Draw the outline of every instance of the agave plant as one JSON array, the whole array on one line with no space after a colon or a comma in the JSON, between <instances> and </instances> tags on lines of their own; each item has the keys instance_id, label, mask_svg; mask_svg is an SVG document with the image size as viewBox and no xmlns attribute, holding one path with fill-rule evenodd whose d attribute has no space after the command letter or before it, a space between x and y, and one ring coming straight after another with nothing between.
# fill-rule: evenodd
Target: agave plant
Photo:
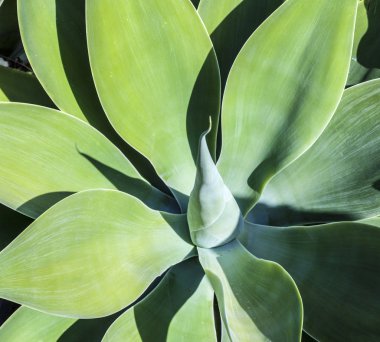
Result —
<instances>
[{"instance_id":1,"label":"agave plant","mask_svg":"<svg viewBox=\"0 0 380 342\"><path fill-rule=\"evenodd\" d=\"M107 330L103 341L300 341L302 330L320 341L376 341L380 335L378 316L380 309L380 221L380 161L380 80L368 81L345 90L353 46L358 0L301 0L267 1L273 13L247 40L230 69L231 58L215 52L212 41L221 44L220 28L238 13L245 2L202 0L197 13L190 0L91 0L85 1L18 0L18 16L24 47L42 90L34 77L13 72L8 88L2 87L2 101L11 100L10 92L18 82L34 93L24 101L36 104L0 102L0 202L35 220L0 253L0 297L22 305L0 329L0 339L6 341L55 340L78 319L101 318L128 307ZM221 148L218 152L218 125L221 112ZM269 226L276 212L280 227ZM292 220L298 220L298 226L285 226ZM0 69L0 74L9 75L9 70Z\"/></svg>"}]
</instances>

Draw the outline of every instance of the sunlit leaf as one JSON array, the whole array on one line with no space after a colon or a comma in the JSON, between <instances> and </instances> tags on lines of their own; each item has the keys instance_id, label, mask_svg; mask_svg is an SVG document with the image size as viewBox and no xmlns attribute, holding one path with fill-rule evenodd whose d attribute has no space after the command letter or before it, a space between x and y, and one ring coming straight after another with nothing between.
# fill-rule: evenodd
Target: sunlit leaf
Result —
<instances>
[{"instance_id":1,"label":"sunlit leaf","mask_svg":"<svg viewBox=\"0 0 380 342\"><path fill-rule=\"evenodd\" d=\"M97 89L104 108L111 122L122 137L150 160L161 177L172 187L183 194L190 194L195 177L195 162L197 155L198 143L201 133L207 129L210 115L214 124L214 130L209 136L210 149L214 154L219 110L220 85L218 67L210 39L195 9L189 0L180 1L176 0L127 1L121 0L92 0L87 2L87 30L91 65Z\"/></svg>"},{"instance_id":2,"label":"sunlit leaf","mask_svg":"<svg viewBox=\"0 0 380 342\"><path fill-rule=\"evenodd\" d=\"M333 118L324 132L317 141L307 152L291 165L275 177L269 184L263 195L262 202L270 207L274 208L272 215L276 215L276 208L280 207L301 213L300 219L306 222L314 221L313 214L319 213L323 223L323 215L328 220L330 215L334 215L343 219L355 219L374 216L380 214L380 108L378 104L380 100L380 80L373 80L356 86L346 90L338 109Z\"/></svg>"},{"instance_id":3,"label":"sunlit leaf","mask_svg":"<svg viewBox=\"0 0 380 342\"><path fill-rule=\"evenodd\" d=\"M301 300L296 286L291 278L285 270L277 264L269 261L259 259L249 253L237 240L220 247L211 249L198 248L200 261L215 291L222 317L229 336L232 341L299 341L301 337L303 313Z\"/></svg>"},{"instance_id":4,"label":"sunlit leaf","mask_svg":"<svg viewBox=\"0 0 380 342\"><path fill-rule=\"evenodd\" d=\"M322 132L331 118L341 98L347 76L352 46L357 0L332 1L328 0L311 1L307 0L288 0L255 31L239 54L228 78L222 107L222 130L223 142L218 167L226 183L237 199L244 214L252 207L268 180L310 147Z\"/></svg>"},{"instance_id":5,"label":"sunlit leaf","mask_svg":"<svg viewBox=\"0 0 380 342\"><path fill-rule=\"evenodd\" d=\"M91 318L105 316L120 310L138 298L152 281L169 267L185 258L193 248L180 237L187 228L185 216L170 215L151 210L138 200L124 193L113 190L90 190L73 195L61 201L37 219L5 249L0 254L0 297L8 299L46 312L78 318Z\"/></svg>"},{"instance_id":6,"label":"sunlit leaf","mask_svg":"<svg viewBox=\"0 0 380 342\"><path fill-rule=\"evenodd\" d=\"M104 338L103 342L124 341L169 341L173 342L182 341L192 341L209 342L216 341L216 334L214 326L213 301L214 293L206 278L202 269L197 261L190 259L172 268L165 276L159 285L149 296L122 315L110 328Z\"/></svg>"},{"instance_id":7,"label":"sunlit leaf","mask_svg":"<svg viewBox=\"0 0 380 342\"><path fill-rule=\"evenodd\" d=\"M152 187L144 181L128 160L103 135L87 124L69 115L53 110L37 106L11 103L0 103L0 153L2 160L0 167L0 201L8 206L32 217L36 217L53 204L71 193L88 189L100 188L119 189L146 201L152 207L170 210L171 199Z\"/></svg>"},{"instance_id":8,"label":"sunlit leaf","mask_svg":"<svg viewBox=\"0 0 380 342\"><path fill-rule=\"evenodd\" d=\"M10 342L35 341L47 341L45 342L56 341L61 336L63 332L71 326L75 321L75 319L50 315L25 307L20 307L0 328L0 340Z\"/></svg>"}]
</instances>

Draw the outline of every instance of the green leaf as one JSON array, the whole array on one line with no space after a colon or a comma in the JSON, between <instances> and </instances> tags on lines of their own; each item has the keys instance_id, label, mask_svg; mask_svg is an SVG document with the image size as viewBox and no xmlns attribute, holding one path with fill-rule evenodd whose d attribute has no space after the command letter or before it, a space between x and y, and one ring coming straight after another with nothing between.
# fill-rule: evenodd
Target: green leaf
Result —
<instances>
[{"instance_id":1,"label":"green leaf","mask_svg":"<svg viewBox=\"0 0 380 342\"><path fill-rule=\"evenodd\" d=\"M360 222L364 224L367 224L375 226L380 228L380 217L373 217L359 221Z\"/></svg>"},{"instance_id":2,"label":"green leaf","mask_svg":"<svg viewBox=\"0 0 380 342\"><path fill-rule=\"evenodd\" d=\"M331 118L341 98L347 76L352 46L357 0L332 1L288 0L276 11L255 31L239 54L228 78L223 102L222 117L222 128L223 142L218 168L226 184L231 190L245 215L257 200L264 186L269 179L308 149L323 131Z\"/></svg>"},{"instance_id":3,"label":"green leaf","mask_svg":"<svg viewBox=\"0 0 380 342\"><path fill-rule=\"evenodd\" d=\"M103 135L87 124L69 115L50 109L31 105L10 103L0 103L0 153L2 160L0 167L0 186L1 192L0 201L10 207L32 217L36 217L59 200L71 193L83 190L98 188L118 189L129 193L145 201L152 207L169 210L172 200L167 196L155 189L145 182L131 164L114 145L109 142Z\"/></svg>"},{"instance_id":4,"label":"green leaf","mask_svg":"<svg viewBox=\"0 0 380 342\"><path fill-rule=\"evenodd\" d=\"M107 121L98 99L92 79L89 63L86 44L85 19L85 0L68 1L62 0L18 0L18 11L21 35L28 58L39 80L51 98L60 109L90 123L100 129Z\"/></svg>"},{"instance_id":5,"label":"green leaf","mask_svg":"<svg viewBox=\"0 0 380 342\"><path fill-rule=\"evenodd\" d=\"M89 190L71 196L61 201L42 215L5 249L0 254L0 297L50 313L79 318L91 318L105 316L120 310L137 299L154 279L172 265L181 261L191 252L192 246L179 237L187 227L185 216L170 215L151 210L138 200L124 193L113 190Z\"/></svg>"},{"instance_id":6,"label":"green leaf","mask_svg":"<svg viewBox=\"0 0 380 342\"><path fill-rule=\"evenodd\" d=\"M27 103L36 104L49 107L54 107L54 105L43 89L34 75L7 67L0 66L0 101L24 102Z\"/></svg>"},{"instance_id":7,"label":"green leaf","mask_svg":"<svg viewBox=\"0 0 380 342\"><path fill-rule=\"evenodd\" d=\"M23 41L28 57L39 80L58 107L62 110L88 122L107 136L112 142L116 144L141 173L151 182L163 188L162 181L158 178L149 162L127 144L123 140L115 131L108 120L102 108L96 92L89 63L86 38L85 7L85 0L68 1L64 0L19 0L19 17Z\"/></svg>"},{"instance_id":8,"label":"green leaf","mask_svg":"<svg viewBox=\"0 0 380 342\"><path fill-rule=\"evenodd\" d=\"M68 329L62 334L58 341L59 342L74 342L83 341L100 342L108 329L115 320L120 316L121 312L118 312L114 314L109 316L93 319L82 319L78 320Z\"/></svg>"},{"instance_id":9,"label":"green leaf","mask_svg":"<svg viewBox=\"0 0 380 342\"><path fill-rule=\"evenodd\" d=\"M87 26L90 61L98 93L108 116L115 128L124 139L150 160L160 176L174 189L188 195L192 188L196 171L194 162L197 156L199 136L208 128L209 115L215 125L208 142L213 155L215 150L217 124L219 111L220 87L218 67L211 41L195 9L189 0L163 0L140 1L108 0L93 0L87 2Z\"/></svg>"},{"instance_id":10,"label":"green leaf","mask_svg":"<svg viewBox=\"0 0 380 342\"><path fill-rule=\"evenodd\" d=\"M33 341L56 341L62 334L66 330L75 322L75 319L50 315L25 307L20 307L0 328L0 340L10 342Z\"/></svg>"},{"instance_id":11,"label":"green leaf","mask_svg":"<svg viewBox=\"0 0 380 342\"><path fill-rule=\"evenodd\" d=\"M298 227L283 228L246 224L245 231L239 239L250 252L261 258L272 260L279 263L288 271L295 281L300 291L304 305L304 329L311 335L321 341L376 341L380 335L380 327L378 323L378 314L380 310L380 297L378 293L380 286L380 228L358 223L345 222L318 226Z\"/></svg>"},{"instance_id":12,"label":"green leaf","mask_svg":"<svg viewBox=\"0 0 380 342\"><path fill-rule=\"evenodd\" d=\"M200 261L214 289L225 326L232 341L299 341L301 337L303 313L301 300L295 283L284 269L276 263L259 259L249 253L237 240L221 247L210 249L198 248Z\"/></svg>"},{"instance_id":13,"label":"green leaf","mask_svg":"<svg viewBox=\"0 0 380 342\"><path fill-rule=\"evenodd\" d=\"M224 87L229 72L233 63L241 48L250 36L272 12L284 2L283 0L201 0L198 9L198 11L209 33L216 51L221 73L222 83Z\"/></svg>"},{"instance_id":14,"label":"green leaf","mask_svg":"<svg viewBox=\"0 0 380 342\"><path fill-rule=\"evenodd\" d=\"M192 258L175 266L168 272L155 290L147 297L117 319L104 336L103 342L120 341L169 341L173 342L182 341L202 341L207 342L216 341L216 334L214 326L213 305L214 293L198 262Z\"/></svg>"},{"instance_id":15,"label":"green leaf","mask_svg":"<svg viewBox=\"0 0 380 342\"><path fill-rule=\"evenodd\" d=\"M212 248L227 243L239 235L243 223L243 219L239 207L230 191L225 185L214 163L207 146L206 138L208 131L201 136L197 165L197 172L194 187L190 195L187 215L191 238L195 245L206 248Z\"/></svg>"},{"instance_id":16,"label":"green leaf","mask_svg":"<svg viewBox=\"0 0 380 342\"><path fill-rule=\"evenodd\" d=\"M263 195L262 202L271 207L284 207L292 211L298 211L304 218L305 223L313 220L310 214L319 213L327 219L333 214L343 220L350 220L374 216L380 214L380 108L378 104L380 100L380 80L373 80L356 86L346 90L338 109L333 118L324 132L317 141L307 152L291 165L275 177L269 184Z\"/></svg>"}]
</instances>

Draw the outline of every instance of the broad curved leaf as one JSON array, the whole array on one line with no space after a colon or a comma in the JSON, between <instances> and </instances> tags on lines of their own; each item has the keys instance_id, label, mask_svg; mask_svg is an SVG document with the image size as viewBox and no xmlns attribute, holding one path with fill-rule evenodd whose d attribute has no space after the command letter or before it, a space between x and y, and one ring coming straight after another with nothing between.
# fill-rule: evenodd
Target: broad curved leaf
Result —
<instances>
[{"instance_id":1,"label":"broad curved leaf","mask_svg":"<svg viewBox=\"0 0 380 342\"><path fill-rule=\"evenodd\" d=\"M150 163L138 153L124 142L122 138L116 133L107 118L102 108L96 92L90 68L86 38L85 7L85 0L68 1L64 0L18 0L19 10L19 18L23 42L30 61L39 80L58 107L62 110L88 122L107 136L112 142L117 145L144 177L157 186L164 188L163 181L159 179Z\"/></svg>"},{"instance_id":2,"label":"broad curved leaf","mask_svg":"<svg viewBox=\"0 0 380 342\"><path fill-rule=\"evenodd\" d=\"M23 43L29 60L39 80L56 105L62 110L88 122L100 130L107 121L98 99L92 79L89 63L86 43L85 20L85 0L68 1L64 0L18 0L18 12L20 27Z\"/></svg>"},{"instance_id":3,"label":"broad curved leaf","mask_svg":"<svg viewBox=\"0 0 380 342\"><path fill-rule=\"evenodd\" d=\"M223 142L218 167L224 180L237 199L245 215L257 200L264 186L269 179L308 149L322 132L331 118L341 98L347 76L352 46L357 0L332 1L328 0L311 1L307 0L288 0L277 10L255 31L239 54L232 68L227 82L222 109L222 130Z\"/></svg>"},{"instance_id":4,"label":"broad curved leaf","mask_svg":"<svg viewBox=\"0 0 380 342\"><path fill-rule=\"evenodd\" d=\"M333 118L324 132L313 146L302 156L272 180L263 194L262 202L271 207L281 207L300 212L306 222L312 220L311 213L322 213L327 218L333 214L345 220L375 216L380 213L380 108L378 104L380 100L380 80L373 80L356 86L346 90L338 109ZM275 208L272 214L276 215Z\"/></svg>"},{"instance_id":5,"label":"broad curved leaf","mask_svg":"<svg viewBox=\"0 0 380 342\"><path fill-rule=\"evenodd\" d=\"M63 332L71 326L75 321L75 319L50 315L25 307L20 307L0 328L0 340L10 342L35 341L47 341L45 342L56 341L61 336Z\"/></svg>"},{"instance_id":6,"label":"broad curved leaf","mask_svg":"<svg viewBox=\"0 0 380 342\"><path fill-rule=\"evenodd\" d=\"M129 1L117 0L92 0L87 2L87 26L90 61L96 85L101 101L110 120L115 128L124 139L150 160L160 176L174 189L188 195L192 188L195 177L195 166L199 137L208 127L209 115L215 125L208 141L211 151L215 152L216 132L219 110L220 86L217 62L210 39L195 9L189 0L178 1L174 0Z\"/></svg>"},{"instance_id":7,"label":"broad curved leaf","mask_svg":"<svg viewBox=\"0 0 380 342\"><path fill-rule=\"evenodd\" d=\"M0 254L0 297L20 303L45 312L79 318L91 318L105 316L123 308L137 299L154 279L172 265L181 261L191 252L192 246L179 237L187 227L185 217L161 213L150 209L138 200L124 193L113 190L89 190L71 196L59 202L42 215L6 248Z\"/></svg>"},{"instance_id":8,"label":"broad curved leaf","mask_svg":"<svg viewBox=\"0 0 380 342\"><path fill-rule=\"evenodd\" d=\"M217 56L221 73L222 85L224 86L229 72L233 63L241 48L250 36L272 12L284 2L283 0L201 0L198 8L198 12L202 19L209 33L216 51Z\"/></svg>"},{"instance_id":9,"label":"broad curved leaf","mask_svg":"<svg viewBox=\"0 0 380 342\"><path fill-rule=\"evenodd\" d=\"M22 102L36 104L49 107L54 107L54 105L43 89L34 75L7 67L0 66L0 101Z\"/></svg>"},{"instance_id":10,"label":"broad curved leaf","mask_svg":"<svg viewBox=\"0 0 380 342\"><path fill-rule=\"evenodd\" d=\"M155 189L145 182L131 164L112 143L107 140L103 135L87 124L71 116L54 110L32 105L9 103L0 103L0 153L2 160L0 167L0 201L10 207L32 217L36 217L53 204L69 194L75 192L88 189L100 188L119 189L146 201L151 207L170 210L169 206L172 202L169 197Z\"/></svg>"},{"instance_id":11,"label":"broad curved leaf","mask_svg":"<svg viewBox=\"0 0 380 342\"><path fill-rule=\"evenodd\" d=\"M347 222L316 226L283 228L246 224L245 231L239 239L250 252L261 258L272 260L282 265L294 279L300 291L304 305L304 329L311 335L321 341L376 341L380 335L380 327L378 323L378 314L380 310L380 298L379 294L380 282L380 228L358 223Z\"/></svg>"},{"instance_id":12,"label":"broad curved leaf","mask_svg":"<svg viewBox=\"0 0 380 342\"><path fill-rule=\"evenodd\" d=\"M107 332L103 340L104 342L131 341L150 341L165 342L190 341L209 342L216 341L216 334L214 325L213 306L214 293L206 278L202 269L197 261L192 258L182 263L177 265L170 269L156 289L147 297L117 319Z\"/></svg>"},{"instance_id":13,"label":"broad curved leaf","mask_svg":"<svg viewBox=\"0 0 380 342\"><path fill-rule=\"evenodd\" d=\"M214 289L225 326L231 341L299 341L301 337L303 313L302 304L297 288L293 280L283 268L277 264L269 261L259 259L249 253L237 240L220 247L211 249L198 248L199 257L206 274Z\"/></svg>"}]
</instances>

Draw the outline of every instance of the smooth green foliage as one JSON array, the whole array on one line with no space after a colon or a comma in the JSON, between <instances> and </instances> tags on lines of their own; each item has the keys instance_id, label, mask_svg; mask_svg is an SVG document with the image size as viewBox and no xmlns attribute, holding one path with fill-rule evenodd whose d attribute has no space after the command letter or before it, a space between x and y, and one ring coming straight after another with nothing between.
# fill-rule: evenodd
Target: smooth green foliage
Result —
<instances>
[{"instance_id":1,"label":"smooth green foliage","mask_svg":"<svg viewBox=\"0 0 380 342\"><path fill-rule=\"evenodd\" d=\"M104 342L131 341L167 341L171 342L188 341L210 342L216 340L216 335L214 327L213 304L214 293L207 280L202 269L197 261L190 259L174 267L168 272L155 290L144 299L117 319L107 332L103 340Z\"/></svg>"},{"instance_id":2,"label":"smooth green foliage","mask_svg":"<svg viewBox=\"0 0 380 342\"><path fill-rule=\"evenodd\" d=\"M307 152L291 165L275 177L264 192L262 202L270 206L285 206L305 214L314 212L328 214L335 214L339 217L349 219L374 216L380 214L380 171L378 157L380 153L380 123L379 119L380 111L380 80L374 80L356 86L346 90L338 109L328 126L318 140Z\"/></svg>"},{"instance_id":3,"label":"smooth green foliage","mask_svg":"<svg viewBox=\"0 0 380 342\"><path fill-rule=\"evenodd\" d=\"M218 166L220 172L226 184L231 190L245 215L257 200L264 186L271 177L310 147L323 130L332 116L343 92L349 65L357 0L330 1L288 0L264 23L253 34L239 54L228 78L223 102L222 119L223 144ZM243 77L249 73L256 77Z\"/></svg>"},{"instance_id":4,"label":"smooth green foliage","mask_svg":"<svg viewBox=\"0 0 380 342\"><path fill-rule=\"evenodd\" d=\"M214 130L209 136L209 145L213 155L215 153L216 133L219 109L219 77L216 59L210 39L192 4L188 0L146 1L94 0L87 3L87 23L89 50L92 70L100 98L110 120L120 135L135 148L150 160L160 176L164 179L169 186L184 194L189 194L193 186L199 135L207 129L210 115L214 124ZM112 55L112 64L109 60Z\"/></svg>"},{"instance_id":5,"label":"smooth green foliage","mask_svg":"<svg viewBox=\"0 0 380 342\"><path fill-rule=\"evenodd\" d=\"M0 186L8 190L0 194L1 202L32 217L36 217L56 202L72 193L83 190L97 188L120 189L128 192L143 200L153 207L169 208L171 199L145 182L132 165L115 146L110 143L103 135L87 124L71 116L46 108L24 104L6 103L0 103L0 155L2 156Z\"/></svg>"},{"instance_id":6,"label":"smooth green foliage","mask_svg":"<svg viewBox=\"0 0 380 342\"><path fill-rule=\"evenodd\" d=\"M54 340L77 318L98 318L78 321L60 337L60 341L99 340L105 332L104 341L252 341L301 341L302 328L321 341L376 340L380 333L377 320L380 304L378 293L380 256L379 215L379 80L368 82L343 92L352 58L348 85L376 75L378 15L373 1L285 0L202 0L197 13L195 0L71 0L17 0L23 43L37 77L0 68L0 100L31 102L51 106L37 79L61 111L21 103L0 103L0 202L36 219L0 253L0 296L23 305L0 330L8 338ZM0 226L4 247L30 220L0 205ZM305 226L279 228L241 222L268 182L268 188L248 219L287 226L296 216ZM221 85L224 90L221 130L219 124ZM312 222L335 222L322 226L306 226ZM212 118L212 131L203 134ZM336 222L361 218L359 222Z\"/></svg>"},{"instance_id":7,"label":"smooth green foliage","mask_svg":"<svg viewBox=\"0 0 380 342\"><path fill-rule=\"evenodd\" d=\"M104 316L120 310L135 300L148 286L152 281L169 267L185 258L193 248L179 237L186 228L186 222L179 216L164 214L151 210L138 200L124 193L112 190L91 190L71 196L61 201L41 216L7 247L0 254L0 296L47 312L79 318L87 318Z\"/></svg>"},{"instance_id":8,"label":"smooth green foliage","mask_svg":"<svg viewBox=\"0 0 380 342\"><path fill-rule=\"evenodd\" d=\"M307 332L321 341L376 341L380 335L380 328L378 324L378 314L380 306L380 299L378 292L380 285L380 273L378 272L380 263L380 228L358 223L346 222L318 226L281 228L246 224L246 230L239 240L245 245L249 251L258 257L280 263L289 273L295 281L300 291L304 303L305 317L304 326Z\"/></svg>"},{"instance_id":9,"label":"smooth green foliage","mask_svg":"<svg viewBox=\"0 0 380 342\"><path fill-rule=\"evenodd\" d=\"M230 191L225 185L213 161L207 146L206 139L207 132L202 135L200 143L197 165L197 172L194 187L191 193L189 203L187 215L191 238L194 244L200 247L211 248L224 244L236 238L242 228L243 220L238 206L233 196Z\"/></svg>"},{"instance_id":10,"label":"smooth green foliage","mask_svg":"<svg viewBox=\"0 0 380 342\"><path fill-rule=\"evenodd\" d=\"M210 249L198 248L199 258L208 278L213 286L216 294L223 321L226 326L229 337L232 341L296 341L300 339L303 319L302 304L297 288L291 278L281 266L272 262L259 259L249 253L237 240L221 247Z\"/></svg>"},{"instance_id":11,"label":"smooth green foliage","mask_svg":"<svg viewBox=\"0 0 380 342\"><path fill-rule=\"evenodd\" d=\"M244 44L250 36L269 15L278 7L282 4L284 0L201 0L198 9L198 11L209 33L213 43L218 59L222 82L223 88L224 86L230 69L237 55Z\"/></svg>"},{"instance_id":12,"label":"smooth green foliage","mask_svg":"<svg viewBox=\"0 0 380 342\"><path fill-rule=\"evenodd\" d=\"M18 8L20 27L23 43L34 71L42 85L58 107L63 111L89 122L94 126L101 129L106 119L96 94L89 65L86 44L86 37L84 16L85 0L68 1L62 0L18 0Z\"/></svg>"},{"instance_id":13,"label":"smooth green foliage","mask_svg":"<svg viewBox=\"0 0 380 342\"><path fill-rule=\"evenodd\" d=\"M54 107L54 105L41 86L35 76L28 73L0 66L0 101L4 102L6 101L30 103L50 107Z\"/></svg>"},{"instance_id":14,"label":"smooth green foliage","mask_svg":"<svg viewBox=\"0 0 380 342\"><path fill-rule=\"evenodd\" d=\"M75 322L76 319L53 316L25 307L20 307L0 328L0 340L10 342L35 341L47 342L52 341L56 341L62 334L66 330Z\"/></svg>"}]
</instances>

